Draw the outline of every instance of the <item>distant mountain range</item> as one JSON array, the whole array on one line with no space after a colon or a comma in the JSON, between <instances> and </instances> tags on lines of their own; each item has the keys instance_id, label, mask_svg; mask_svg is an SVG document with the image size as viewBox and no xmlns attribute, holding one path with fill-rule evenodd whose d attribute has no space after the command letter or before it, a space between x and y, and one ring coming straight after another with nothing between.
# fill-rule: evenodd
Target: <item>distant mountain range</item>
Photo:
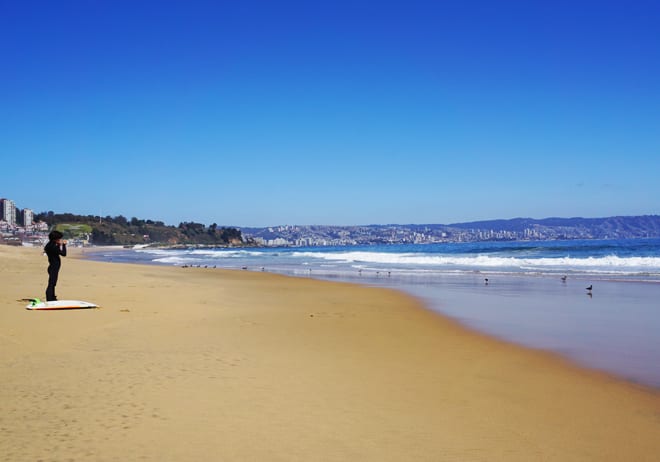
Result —
<instances>
[{"instance_id":1,"label":"distant mountain range","mask_svg":"<svg viewBox=\"0 0 660 462\"><path fill-rule=\"evenodd\" d=\"M660 238L660 215L645 215L643 216L620 216L601 218L546 218L542 219L524 218L505 219L447 224L399 224L354 226L292 225L258 228L242 228L243 235L266 245L350 245L396 243L469 242L495 240L527 240Z\"/></svg>"},{"instance_id":2,"label":"distant mountain range","mask_svg":"<svg viewBox=\"0 0 660 462\"><path fill-rule=\"evenodd\" d=\"M637 237L643 237L649 235L660 236L660 215L644 215L642 216L617 216L602 218L584 218L580 217L568 218L555 217L540 219L525 218L503 219L452 224L447 226L452 228L467 229L496 229L519 232L528 228L559 228L587 230L600 236L613 235L633 235Z\"/></svg>"},{"instance_id":3,"label":"distant mountain range","mask_svg":"<svg viewBox=\"0 0 660 462\"><path fill-rule=\"evenodd\" d=\"M225 228L214 224L207 226L201 223L183 222L176 227L157 222L135 218L129 220L122 216L100 218L93 216L81 216L68 213L58 214L44 212L35 215L35 220L47 223L50 228L61 228L68 239L79 238L78 234L84 234L95 244L116 244L129 245L150 243L176 245L207 245L325 246L330 245L355 245L456 242L580 239L617 239L660 238L660 215L626 216L617 216L601 218L560 218L556 217L540 219L526 218L501 219L449 224L398 224L345 226L323 225L290 225L266 227Z\"/></svg>"}]
</instances>

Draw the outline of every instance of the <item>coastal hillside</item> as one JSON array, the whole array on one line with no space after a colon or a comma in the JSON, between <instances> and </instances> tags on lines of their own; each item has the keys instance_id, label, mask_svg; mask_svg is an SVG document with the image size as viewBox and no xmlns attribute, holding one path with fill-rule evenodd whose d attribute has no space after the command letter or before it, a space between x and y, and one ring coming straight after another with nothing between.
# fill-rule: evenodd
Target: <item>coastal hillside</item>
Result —
<instances>
[{"instance_id":1,"label":"coastal hillside","mask_svg":"<svg viewBox=\"0 0 660 462\"><path fill-rule=\"evenodd\" d=\"M50 228L61 230L66 238L72 239L84 237L95 245L133 245L157 243L172 245L206 245L210 246L243 245L243 238L240 230L229 227L221 227L214 223L209 226L200 223L190 222L182 222L177 226L167 225L160 221L146 220L135 218L129 220L122 216L100 218L96 216L84 216L67 213L63 214L55 214L51 212L45 212L35 216L36 220L46 222Z\"/></svg>"},{"instance_id":2,"label":"coastal hillside","mask_svg":"<svg viewBox=\"0 0 660 462\"><path fill-rule=\"evenodd\" d=\"M270 245L351 245L420 243L534 240L587 239L621 239L654 238L660 237L660 215L646 215L644 216L622 216L602 218L548 218L542 219L520 218L448 224L402 224L347 226L327 226L319 225L309 226L291 225L262 228L242 228L243 234L250 237L259 243Z\"/></svg>"},{"instance_id":3,"label":"coastal hillside","mask_svg":"<svg viewBox=\"0 0 660 462\"><path fill-rule=\"evenodd\" d=\"M288 225L238 228L192 222L182 222L175 226L159 221L138 218L86 216L67 213L43 212L35 215L35 221L44 224L41 234L47 229L58 229L69 239L76 239L96 245L144 245L153 244L174 246L179 245L226 246L325 246L459 242L538 240L615 239L660 238L660 215L618 216L599 218L569 218L553 217L540 219L528 218L503 219L447 224L379 224L344 226L322 225ZM21 242L21 227L3 233L6 243ZM23 239L38 237L24 232Z\"/></svg>"},{"instance_id":4,"label":"coastal hillside","mask_svg":"<svg viewBox=\"0 0 660 462\"><path fill-rule=\"evenodd\" d=\"M560 230L568 234L587 234L596 238L616 238L655 237L660 236L660 215L645 215L643 216L618 216L602 218L562 218L556 217L540 219L524 218L519 218L504 220L481 221L448 225L448 227L463 229L493 229L517 232L521 232L526 229L549 230Z\"/></svg>"}]
</instances>

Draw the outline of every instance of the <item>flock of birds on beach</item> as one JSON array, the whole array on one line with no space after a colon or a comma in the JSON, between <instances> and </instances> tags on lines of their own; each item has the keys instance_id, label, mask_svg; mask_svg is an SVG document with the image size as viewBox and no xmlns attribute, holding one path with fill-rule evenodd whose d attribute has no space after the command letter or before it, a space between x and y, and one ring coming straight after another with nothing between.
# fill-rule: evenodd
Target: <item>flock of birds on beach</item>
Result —
<instances>
[{"instance_id":1,"label":"flock of birds on beach","mask_svg":"<svg viewBox=\"0 0 660 462\"><path fill-rule=\"evenodd\" d=\"M589 286L584 289L586 290L588 296L591 297L593 296L593 284L590 284ZM567 279L567 278L566 274L560 278L562 282L562 283L566 283ZM489 278L484 278L485 285L489 285Z\"/></svg>"},{"instance_id":2,"label":"flock of birds on beach","mask_svg":"<svg viewBox=\"0 0 660 462\"><path fill-rule=\"evenodd\" d=\"M181 268L209 268L209 265L186 265L181 266ZM589 297L592 297L593 293L593 284L592 284L585 288ZM566 274L560 278L562 283L566 283L567 279ZM485 278L484 281L485 285L489 285L490 281L489 278ZM248 270L248 266L242 266L241 269L244 270ZM362 273L362 269L358 269L358 273L361 277ZM377 270L376 274L379 278L381 272ZM387 271L387 276L390 277L391 275L391 271ZM308 269L309 274L312 275L312 269ZM261 267L261 271L265 271L265 267ZM216 268L216 265L213 265L212 268Z\"/></svg>"},{"instance_id":3,"label":"flock of birds on beach","mask_svg":"<svg viewBox=\"0 0 660 462\"><path fill-rule=\"evenodd\" d=\"M584 289L586 290L588 296L591 297L593 296L593 284L590 284L589 286ZM560 278L562 282L562 283L566 283L567 279L567 278L566 274ZM489 278L484 278L485 285L489 285Z\"/></svg>"}]
</instances>

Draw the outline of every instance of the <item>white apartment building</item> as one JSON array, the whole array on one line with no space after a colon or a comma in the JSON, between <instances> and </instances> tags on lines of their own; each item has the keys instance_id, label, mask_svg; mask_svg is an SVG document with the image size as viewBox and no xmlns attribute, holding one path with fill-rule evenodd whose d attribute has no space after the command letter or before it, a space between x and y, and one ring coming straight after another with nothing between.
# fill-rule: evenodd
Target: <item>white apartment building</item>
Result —
<instances>
[{"instance_id":1,"label":"white apartment building","mask_svg":"<svg viewBox=\"0 0 660 462\"><path fill-rule=\"evenodd\" d=\"M15 204L12 200L6 199L0 199L0 218L12 226L16 224L16 209Z\"/></svg>"},{"instance_id":2,"label":"white apartment building","mask_svg":"<svg viewBox=\"0 0 660 462\"><path fill-rule=\"evenodd\" d=\"M23 224L26 229L30 227L34 224L34 214L32 210L27 208L26 207L23 211Z\"/></svg>"}]
</instances>

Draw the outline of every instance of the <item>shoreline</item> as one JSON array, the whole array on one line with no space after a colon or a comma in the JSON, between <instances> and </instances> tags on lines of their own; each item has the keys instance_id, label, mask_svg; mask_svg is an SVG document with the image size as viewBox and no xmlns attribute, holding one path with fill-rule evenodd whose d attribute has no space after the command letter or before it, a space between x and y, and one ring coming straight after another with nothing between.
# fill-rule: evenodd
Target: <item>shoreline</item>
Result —
<instances>
[{"instance_id":1,"label":"shoreline","mask_svg":"<svg viewBox=\"0 0 660 462\"><path fill-rule=\"evenodd\" d=\"M255 271L264 267L272 273L306 276L308 270L313 268L315 275L322 274L329 279L352 278L363 273L372 275L391 271L393 276L418 278L456 275L460 276L483 275L522 277L556 277L567 276L571 279L579 279L597 281L639 282L653 284L660 284L660 273L642 270L627 272L602 270L598 271L589 270L585 271L572 267L561 270L550 268L546 270L534 269L512 269L516 266L498 268L489 266L477 267L463 267L459 264L445 264L445 268L441 266L424 268L398 267L391 262L379 268L379 261L356 261L354 265L343 267L331 260L318 263L306 263L301 266L282 261L277 263L270 261L264 265L263 261L248 266ZM90 259L97 261L107 261L107 256L99 255L106 251L116 253L122 258L121 262L131 262L168 266L182 266L192 264L190 256L176 256L176 251L213 251L244 252L248 254L250 250L266 252L262 255L270 257L279 253L277 248L269 247L262 248L216 247L200 249L194 248L154 248L150 247L130 248L119 246L94 246L82 248L86 254L91 255ZM167 262L155 260L129 258L130 253L141 252L161 252L160 257L165 256L165 253L172 252L173 258ZM225 265L228 260L215 260L224 269L245 269L243 263L232 266ZM213 258L204 258L203 254L196 260L207 262L215 261ZM283 254L288 254L292 248L282 248ZM342 251L350 251L351 246L343 246ZM303 248L308 250L313 252L312 248ZM248 256L243 260L251 260Z\"/></svg>"},{"instance_id":2,"label":"shoreline","mask_svg":"<svg viewBox=\"0 0 660 462\"><path fill-rule=\"evenodd\" d=\"M344 272L336 273L332 268L290 267L286 271L252 265L248 270L281 274L299 278L347 282L364 286L394 288L422 300L429 310L454 319L467 328L520 346L552 352L580 366L606 372L628 381L660 390L660 371L647 367L660 361L660 339L655 334L660 328L660 317L652 313L657 289L656 281L615 278L573 273L566 281L561 281L558 275L512 272L483 271L477 272L435 272L412 275L396 272L378 275L377 271ZM145 260L134 252L122 253L112 258L112 252L102 251L91 260L143 264L168 267L180 266L156 261ZM587 301L584 287L596 282L595 299ZM220 260L220 269L240 270L241 264L230 267ZM488 277L491 283L484 286L483 277ZM646 303L638 302L643 293ZM186 265L182 268L206 268Z\"/></svg>"},{"instance_id":3,"label":"shoreline","mask_svg":"<svg viewBox=\"0 0 660 462\"><path fill-rule=\"evenodd\" d=\"M30 312L14 300L41 292L45 283L45 261L31 249L17 251L0 248L0 277L5 281L0 299L0 371L2 375L0 409L0 460L48 458L176 460L434 460L450 458L476 460L653 460L660 451L660 395L654 390L574 365L552 353L524 348L478 333L425 307L419 300L394 290L264 273L221 270L186 271L159 265L110 264L74 258L64 260L58 288L60 298L78 298L98 302L102 309L44 313Z\"/></svg>"}]
</instances>

